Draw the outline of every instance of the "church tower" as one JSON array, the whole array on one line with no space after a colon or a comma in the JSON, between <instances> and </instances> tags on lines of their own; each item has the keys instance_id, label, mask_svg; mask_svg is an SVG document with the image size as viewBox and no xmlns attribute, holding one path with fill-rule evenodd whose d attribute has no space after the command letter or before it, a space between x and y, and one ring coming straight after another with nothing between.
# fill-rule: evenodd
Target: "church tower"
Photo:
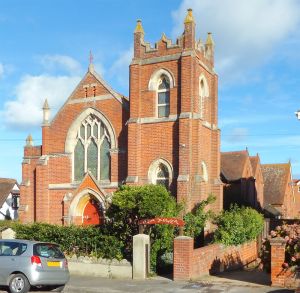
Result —
<instances>
[{"instance_id":1,"label":"church tower","mask_svg":"<svg viewBox=\"0 0 300 293\"><path fill-rule=\"evenodd\" d=\"M191 210L199 201L206 199L210 192L216 196L216 200L212 207L216 211L221 211L223 202L222 187L219 179L220 173L220 132L217 119L218 105L218 77L214 70L214 44L212 36L209 32L205 44L195 39L195 22L190 8L184 21L184 31L175 44L163 34L161 38L153 47L145 41L142 23L138 19L134 34L134 55L130 67L130 117L128 121L128 175L126 180L127 184L162 183L176 196L178 202L184 202L187 210Z\"/></svg>"}]
</instances>

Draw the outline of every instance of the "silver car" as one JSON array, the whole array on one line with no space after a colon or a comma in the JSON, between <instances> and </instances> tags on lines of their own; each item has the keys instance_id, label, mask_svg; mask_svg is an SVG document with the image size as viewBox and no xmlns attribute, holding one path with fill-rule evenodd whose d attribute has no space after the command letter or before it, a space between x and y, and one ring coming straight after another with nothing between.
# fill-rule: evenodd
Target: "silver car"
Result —
<instances>
[{"instance_id":1,"label":"silver car","mask_svg":"<svg viewBox=\"0 0 300 293\"><path fill-rule=\"evenodd\" d=\"M39 287L46 286L59 292L62 291L69 278L68 264L64 255L56 244L25 240L10 240L0 239L0 286L8 286L11 293L24 293L29 291L31 287Z\"/></svg>"}]
</instances>

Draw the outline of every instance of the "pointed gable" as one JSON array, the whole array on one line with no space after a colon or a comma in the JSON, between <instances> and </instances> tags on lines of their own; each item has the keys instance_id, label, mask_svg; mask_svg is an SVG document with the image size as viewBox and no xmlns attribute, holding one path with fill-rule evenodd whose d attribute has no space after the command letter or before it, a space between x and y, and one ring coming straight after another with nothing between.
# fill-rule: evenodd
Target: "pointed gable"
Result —
<instances>
[{"instance_id":1,"label":"pointed gable","mask_svg":"<svg viewBox=\"0 0 300 293\"><path fill-rule=\"evenodd\" d=\"M87 172L82 181L78 187L75 193L77 194L84 190L89 189L91 189L100 194L104 194L104 193L97 183L95 179L91 173L89 172Z\"/></svg>"},{"instance_id":2,"label":"pointed gable","mask_svg":"<svg viewBox=\"0 0 300 293\"><path fill-rule=\"evenodd\" d=\"M284 200L286 189L286 187L289 182L291 176L290 171L290 163L284 163L282 164L265 164L261 165L264 181L264 205L272 204L276 204L280 205L284 204Z\"/></svg>"},{"instance_id":3,"label":"pointed gable","mask_svg":"<svg viewBox=\"0 0 300 293\"><path fill-rule=\"evenodd\" d=\"M232 181L237 180L243 177L245 168L249 155L247 150L242 150L244 151L223 152L221 154L221 171L222 175L227 179L225 180Z\"/></svg>"},{"instance_id":4,"label":"pointed gable","mask_svg":"<svg viewBox=\"0 0 300 293\"><path fill-rule=\"evenodd\" d=\"M121 103L123 103L123 98L128 99L123 96L119 94L110 87L107 82L103 80L99 74L95 70L91 63L88 70L88 71L79 84L72 93L69 98L67 102L78 99L82 99L99 97L106 98L113 98L117 100Z\"/></svg>"}]
</instances>

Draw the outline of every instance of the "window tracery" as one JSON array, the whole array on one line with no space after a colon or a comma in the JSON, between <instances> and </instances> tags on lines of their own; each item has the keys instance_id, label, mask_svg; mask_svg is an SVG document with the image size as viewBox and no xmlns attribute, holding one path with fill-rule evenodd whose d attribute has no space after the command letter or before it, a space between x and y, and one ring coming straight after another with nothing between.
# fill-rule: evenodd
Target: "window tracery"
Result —
<instances>
[{"instance_id":1,"label":"window tracery","mask_svg":"<svg viewBox=\"0 0 300 293\"><path fill-rule=\"evenodd\" d=\"M110 152L111 144L110 137L108 131L105 126L101 121L96 115L91 114L85 119L81 123L76 136L76 143L74 151L74 177L75 181L81 181L85 173L89 170L97 180L110 180Z\"/></svg>"}]
</instances>

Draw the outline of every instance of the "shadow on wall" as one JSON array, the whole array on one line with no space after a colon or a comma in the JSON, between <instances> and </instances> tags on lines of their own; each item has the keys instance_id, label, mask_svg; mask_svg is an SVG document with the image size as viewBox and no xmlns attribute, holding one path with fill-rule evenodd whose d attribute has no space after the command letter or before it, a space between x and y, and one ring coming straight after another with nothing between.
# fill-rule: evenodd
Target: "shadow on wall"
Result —
<instances>
[{"instance_id":1,"label":"shadow on wall","mask_svg":"<svg viewBox=\"0 0 300 293\"><path fill-rule=\"evenodd\" d=\"M239 255L237 254L228 254L230 255L226 255L223 260L216 258L213 262L210 269L209 268L209 273L212 275L218 274L222 273L226 271L230 271L242 268L243 266L243 264Z\"/></svg>"}]
</instances>

